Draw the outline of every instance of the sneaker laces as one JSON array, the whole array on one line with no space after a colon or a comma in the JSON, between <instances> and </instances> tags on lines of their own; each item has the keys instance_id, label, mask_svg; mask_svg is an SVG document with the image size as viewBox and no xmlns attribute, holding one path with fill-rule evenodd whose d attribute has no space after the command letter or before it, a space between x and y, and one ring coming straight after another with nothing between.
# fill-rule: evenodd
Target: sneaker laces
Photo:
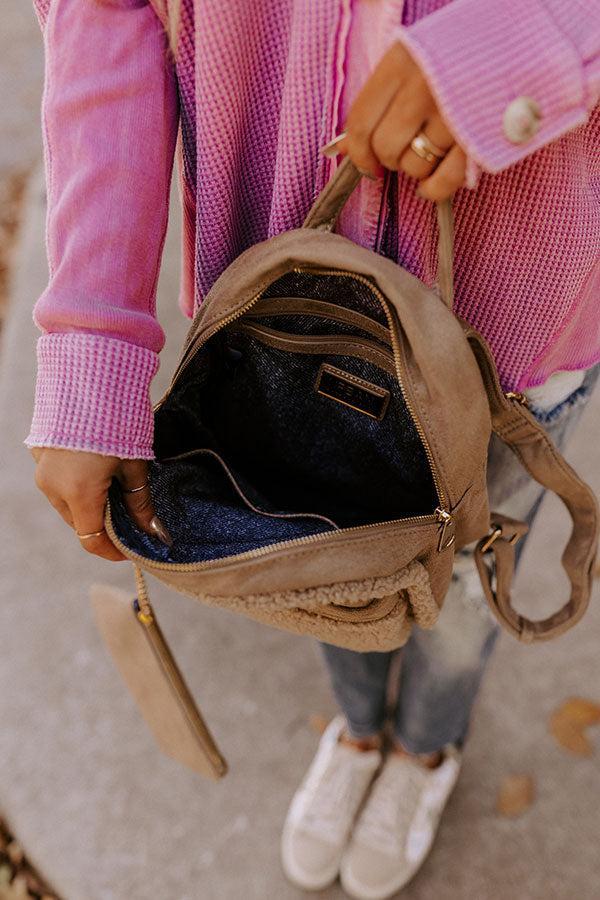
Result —
<instances>
[{"instance_id":1,"label":"sneaker laces","mask_svg":"<svg viewBox=\"0 0 600 900\"><path fill-rule=\"evenodd\" d=\"M373 771L372 767L360 764L360 754L356 751L341 747L332 757L326 768L319 776L306 785L307 801L302 818L303 829L316 833L333 843L337 843L345 838L352 824L357 810Z\"/></svg>"},{"instance_id":2,"label":"sneaker laces","mask_svg":"<svg viewBox=\"0 0 600 900\"><path fill-rule=\"evenodd\" d=\"M406 758L399 758L388 761L376 782L356 828L355 836L358 841L391 855L396 855L401 848L413 821L424 789L429 779L430 772L418 763Z\"/></svg>"}]
</instances>

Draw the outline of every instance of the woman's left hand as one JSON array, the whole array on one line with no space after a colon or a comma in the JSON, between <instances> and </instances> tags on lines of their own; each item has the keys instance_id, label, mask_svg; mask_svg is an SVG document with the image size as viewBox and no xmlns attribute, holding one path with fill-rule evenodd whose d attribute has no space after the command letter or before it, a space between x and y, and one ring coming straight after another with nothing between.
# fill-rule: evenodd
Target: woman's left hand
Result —
<instances>
[{"instance_id":1,"label":"woman's left hand","mask_svg":"<svg viewBox=\"0 0 600 900\"><path fill-rule=\"evenodd\" d=\"M418 194L430 200L441 200L450 197L456 189L464 185L466 170L466 156L441 116L439 109L420 68L402 44L396 42L385 54L366 82L350 109L344 128L346 137L323 148L323 152L347 154L361 171L376 176L381 175L381 166L391 170L400 170L420 181ZM443 157L427 161L411 148L411 141L421 132Z\"/></svg>"}]
</instances>

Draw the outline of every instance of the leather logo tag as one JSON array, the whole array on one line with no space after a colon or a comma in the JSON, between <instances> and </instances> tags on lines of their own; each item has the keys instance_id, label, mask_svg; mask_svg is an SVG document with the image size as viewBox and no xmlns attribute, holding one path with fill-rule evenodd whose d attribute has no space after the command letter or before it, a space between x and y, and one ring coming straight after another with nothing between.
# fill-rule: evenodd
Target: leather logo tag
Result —
<instances>
[{"instance_id":1,"label":"leather logo tag","mask_svg":"<svg viewBox=\"0 0 600 900\"><path fill-rule=\"evenodd\" d=\"M383 419L390 400L390 394L388 390L335 367L327 363L323 363L319 370L315 384L316 392L377 420Z\"/></svg>"}]
</instances>

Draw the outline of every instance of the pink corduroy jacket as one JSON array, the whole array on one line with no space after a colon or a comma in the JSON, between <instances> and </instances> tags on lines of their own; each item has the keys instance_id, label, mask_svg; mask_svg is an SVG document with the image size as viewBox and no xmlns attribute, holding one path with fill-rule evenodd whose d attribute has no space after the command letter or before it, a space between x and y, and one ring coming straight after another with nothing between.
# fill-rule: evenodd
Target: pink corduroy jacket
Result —
<instances>
[{"instance_id":1,"label":"pink corduroy jacket","mask_svg":"<svg viewBox=\"0 0 600 900\"><path fill-rule=\"evenodd\" d=\"M455 194L457 311L486 336L496 357L504 387L518 390L543 383L554 371L585 368L600 359L600 0L287 0L185 0L177 66L172 63L157 10L145 0L34 0L45 36L46 66L43 121L47 173L49 285L35 306L34 318L40 330L35 411L26 445L66 447L125 457L152 458L152 413L149 391L165 336L155 316L155 291L167 220L169 187L177 139L184 222L182 308L190 316L224 268L246 247L299 224L336 164L319 156L318 149L340 131L350 102L380 55L395 40L403 41L423 68L442 111L480 177ZM415 182L402 176L361 184L341 218L340 230L360 243L391 256L429 284L435 283L436 236L432 206L414 195ZM542 113L538 133L515 145L502 129L506 107L518 97L532 98Z\"/></svg>"}]
</instances>

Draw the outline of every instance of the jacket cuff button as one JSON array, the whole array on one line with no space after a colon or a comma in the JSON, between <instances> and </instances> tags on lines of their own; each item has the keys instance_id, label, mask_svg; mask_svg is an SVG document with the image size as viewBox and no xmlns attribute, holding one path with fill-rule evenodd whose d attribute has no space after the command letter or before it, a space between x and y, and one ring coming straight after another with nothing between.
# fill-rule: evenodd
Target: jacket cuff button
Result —
<instances>
[{"instance_id":1,"label":"jacket cuff button","mask_svg":"<svg viewBox=\"0 0 600 900\"><path fill-rule=\"evenodd\" d=\"M503 122L503 128L505 136L511 143L518 144L524 143L532 138L538 132L541 122L541 113L538 103L530 97L520 96L509 103L504 111Z\"/></svg>"}]
</instances>

